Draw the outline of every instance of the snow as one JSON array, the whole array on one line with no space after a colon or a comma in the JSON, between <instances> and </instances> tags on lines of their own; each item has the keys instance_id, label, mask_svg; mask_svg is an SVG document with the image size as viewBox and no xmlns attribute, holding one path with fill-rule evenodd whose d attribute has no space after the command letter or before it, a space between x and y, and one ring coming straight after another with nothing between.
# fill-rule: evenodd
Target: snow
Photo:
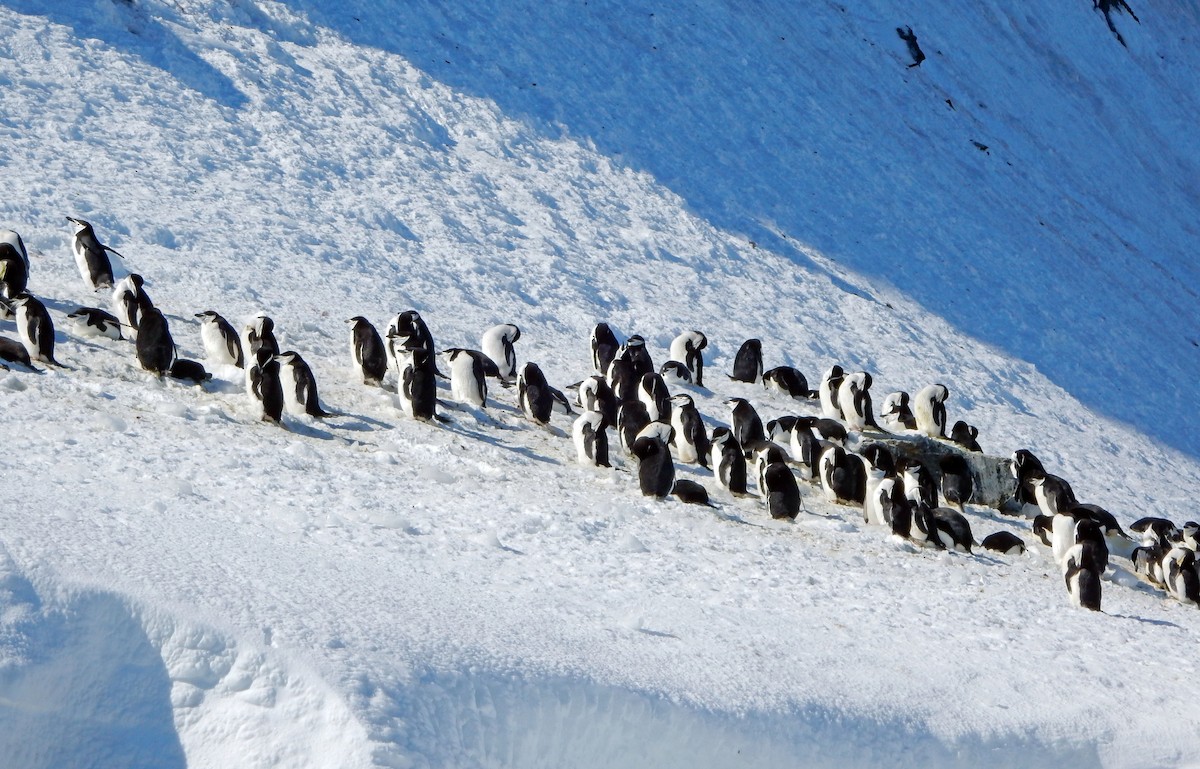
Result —
<instances>
[{"instance_id":1,"label":"snow","mask_svg":"<svg viewBox=\"0 0 1200 769\"><path fill-rule=\"evenodd\" d=\"M1128 522L1147 514L1189 520L1200 488L1195 317L1197 10L1186 3L1146 0L1113 17L1126 48L1086 2L945 9L938 3L650 7L645 5L221 0L9 0L0 7L1 228L18 230L31 252L31 286L54 316L61 370L0 372L5 503L0 509L0 753L12 767L119 766L1012 766L1183 767L1200 765L1192 660L1200 614L1140 582L1120 558L1104 587L1104 614L1072 609L1057 568L1022 520L970 507L975 539L1009 528L1032 545L1024 556L942 554L899 541L809 488L795 524L772 522L758 500L730 498L694 467L676 471L708 485L718 509L643 499L623 457L612 470L579 467L564 414L543 431L521 418L513 390L492 384L489 410L443 408L448 424L417 423L400 413L395 393L353 381L345 319L361 313L382 329L398 311L419 309L440 347L477 347L486 328L516 323L518 361L535 361L558 388L591 374L587 340L597 320L645 338L657 363L681 330L704 331L710 391L686 387L711 427L728 422L727 397L748 397L766 419L811 408L723 376L743 339L763 338L766 366L796 365L812 382L833 363L873 373L876 405L892 390L947 384L949 417L974 423L989 454L1028 448L1077 492ZM71 334L65 314L109 299L84 289L70 253L67 215L88 219L167 315L182 357L203 358L196 312L213 308L239 326L261 311L274 318L283 349L297 349L314 369L329 420L286 415L286 431L261 422L234 367L199 388L142 373L129 343ZM928 59L912 70L898 27L912 26Z\"/></svg>"}]
</instances>

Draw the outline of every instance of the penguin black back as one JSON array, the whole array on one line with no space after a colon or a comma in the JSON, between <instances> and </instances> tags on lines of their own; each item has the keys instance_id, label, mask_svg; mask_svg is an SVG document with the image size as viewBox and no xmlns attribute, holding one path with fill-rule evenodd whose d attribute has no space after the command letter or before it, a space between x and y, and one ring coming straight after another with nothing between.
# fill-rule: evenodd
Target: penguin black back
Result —
<instances>
[{"instance_id":1,"label":"penguin black back","mask_svg":"<svg viewBox=\"0 0 1200 769\"><path fill-rule=\"evenodd\" d=\"M643 495L663 498L669 495L674 485L675 476L673 462L669 449L663 441L656 437L642 437L635 440L632 447L632 454L638 459L638 471L639 485Z\"/></svg>"},{"instance_id":2,"label":"penguin black back","mask_svg":"<svg viewBox=\"0 0 1200 769\"><path fill-rule=\"evenodd\" d=\"M731 379L751 383L757 383L762 377L763 368L762 359L762 344L760 339L749 339L743 343L736 354Z\"/></svg>"},{"instance_id":3,"label":"penguin black back","mask_svg":"<svg viewBox=\"0 0 1200 769\"><path fill-rule=\"evenodd\" d=\"M175 357L175 346L165 316L156 308L151 305L143 307L140 313L138 336L136 342L136 352L139 362L144 369L160 376L168 372Z\"/></svg>"}]
</instances>

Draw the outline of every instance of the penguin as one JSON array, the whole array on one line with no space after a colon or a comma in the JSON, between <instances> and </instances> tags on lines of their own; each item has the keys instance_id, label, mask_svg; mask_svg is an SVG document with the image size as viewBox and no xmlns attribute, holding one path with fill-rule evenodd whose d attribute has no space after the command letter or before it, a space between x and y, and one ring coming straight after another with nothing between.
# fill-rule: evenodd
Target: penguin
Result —
<instances>
[{"instance_id":1,"label":"penguin","mask_svg":"<svg viewBox=\"0 0 1200 769\"><path fill-rule=\"evenodd\" d=\"M1039 514L1034 517L1031 527L1031 531L1045 547L1052 548L1053 544L1053 516L1048 516Z\"/></svg>"},{"instance_id":2,"label":"penguin","mask_svg":"<svg viewBox=\"0 0 1200 769\"><path fill-rule=\"evenodd\" d=\"M211 379L212 375L206 371L200 362L188 359L176 359L171 365L167 373L170 378L200 384Z\"/></svg>"},{"instance_id":3,"label":"penguin","mask_svg":"<svg viewBox=\"0 0 1200 769\"><path fill-rule=\"evenodd\" d=\"M789 444L792 432L796 423L800 421L801 417L788 415L776 419L768 421L765 426L766 435L769 440L782 445Z\"/></svg>"},{"instance_id":4,"label":"penguin","mask_svg":"<svg viewBox=\"0 0 1200 769\"><path fill-rule=\"evenodd\" d=\"M436 382L437 372L432 351L421 348L413 348L405 358L404 366L400 369L397 390L402 409L412 418L427 422L436 418L437 388Z\"/></svg>"},{"instance_id":5,"label":"penguin","mask_svg":"<svg viewBox=\"0 0 1200 769\"><path fill-rule=\"evenodd\" d=\"M711 467L718 484L735 495L742 496L747 495L747 469L744 451L729 428L719 427L712 433L711 444Z\"/></svg>"},{"instance_id":6,"label":"penguin","mask_svg":"<svg viewBox=\"0 0 1200 769\"><path fill-rule=\"evenodd\" d=\"M751 383L757 383L762 377L763 372L762 353L762 342L758 339L749 339L744 342L736 353L731 380Z\"/></svg>"},{"instance_id":7,"label":"penguin","mask_svg":"<svg viewBox=\"0 0 1200 769\"><path fill-rule=\"evenodd\" d=\"M656 438L669 447L674 439L674 429L669 423L661 421L649 421L634 438L635 443L637 439L646 438Z\"/></svg>"},{"instance_id":8,"label":"penguin","mask_svg":"<svg viewBox=\"0 0 1200 769\"><path fill-rule=\"evenodd\" d=\"M634 373L634 366L630 361L618 358L613 360L608 368L608 383L618 403L636 399L640 380Z\"/></svg>"},{"instance_id":9,"label":"penguin","mask_svg":"<svg viewBox=\"0 0 1200 769\"><path fill-rule=\"evenodd\" d=\"M38 299L27 292L23 292L14 298L15 320L19 337L28 353L31 360L39 361L56 366L60 365L54 357L55 335L53 322L44 304Z\"/></svg>"},{"instance_id":10,"label":"penguin","mask_svg":"<svg viewBox=\"0 0 1200 769\"><path fill-rule=\"evenodd\" d=\"M1098 524L1088 518L1076 519L1075 534L1075 545L1088 540L1094 544L1094 554L1095 562L1102 576L1109 565L1109 552L1105 538Z\"/></svg>"},{"instance_id":11,"label":"penguin","mask_svg":"<svg viewBox=\"0 0 1200 769\"><path fill-rule=\"evenodd\" d=\"M1165 577L1162 567L1162 561L1171 549L1159 544L1150 544L1134 548L1130 555L1130 559L1133 563L1135 572L1157 587L1165 587Z\"/></svg>"},{"instance_id":12,"label":"penguin","mask_svg":"<svg viewBox=\"0 0 1200 769\"><path fill-rule=\"evenodd\" d=\"M662 364L659 370L659 375L666 381L672 381L678 383L691 383L691 373L683 363L673 360L668 360Z\"/></svg>"},{"instance_id":13,"label":"penguin","mask_svg":"<svg viewBox=\"0 0 1200 769\"><path fill-rule=\"evenodd\" d=\"M487 383L483 365L480 360L469 351L461 348L451 348L442 352L449 364L451 393L455 401L486 409L487 397Z\"/></svg>"},{"instance_id":14,"label":"penguin","mask_svg":"<svg viewBox=\"0 0 1200 769\"><path fill-rule=\"evenodd\" d=\"M263 412L260 419L278 425L282 425L282 417L285 401L283 387L280 376L280 364L269 348L261 347L255 355L255 365L248 369L248 374L252 382L252 389L255 396L261 403Z\"/></svg>"},{"instance_id":15,"label":"penguin","mask_svg":"<svg viewBox=\"0 0 1200 769\"><path fill-rule=\"evenodd\" d=\"M1038 477L1034 477L1032 483L1035 501L1042 513L1048 515L1055 515L1061 513L1069 515L1074 508L1079 504L1069 484L1061 478L1053 475L1045 475Z\"/></svg>"},{"instance_id":16,"label":"penguin","mask_svg":"<svg viewBox=\"0 0 1200 769\"><path fill-rule=\"evenodd\" d=\"M616 357L628 361L632 367L632 373L636 381L640 381L643 376L654 373L656 369L646 347L644 338L639 335L635 335L628 338Z\"/></svg>"},{"instance_id":17,"label":"penguin","mask_svg":"<svg viewBox=\"0 0 1200 769\"><path fill-rule=\"evenodd\" d=\"M560 390L551 386L547 388L551 398L551 405L552 411L570 416L574 416L574 412L571 406L570 399Z\"/></svg>"},{"instance_id":18,"label":"penguin","mask_svg":"<svg viewBox=\"0 0 1200 769\"><path fill-rule=\"evenodd\" d=\"M807 482L811 483L816 480L821 443L813 428L814 417L802 417L794 423L789 442L792 461L798 464L802 470L801 475Z\"/></svg>"},{"instance_id":19,"label":"penguin","mask_svg":"<svg viewBox=\"0 0 1200 769\"><path fill-rule=\"evenodd\" d=\"M891 529L893 535L909 540L913 539L914 504L903 492L903 484L898 482L894 485L891 503Z\"/></svg>"},{"instance_id":20,"label":"penguin","mask_svg":"<svg viewBox=\"0 0 1200 769\"><path fill-rule=\"evenodd\" d=\"M896 460L896 472L903 485L904 495L915 503L922 503L931 509L935 507L937 502L937 485L931 473L920 461L906 457Z\"/></svg>"},{"instance_id":21,"label":"penguin","mask_svg":"<svg viewBox=\"0 0 1200 769\"><path fill-rule=\"evenodd\" d=\"M638 398L646 405L651 421L669 421L671 412L671 397L661 376L656 373L650 373L642 376L639 382L638 393Z\"/></svg>"},{"instance_id":22,"label":"penguin","mask_svg":"<svg viewBox=\"0 0 1200 769\"><path fill-rule=\"evenodd\" d=\"M116 340L122 339L119 320L114 316L106 311L99 308L87 307L79 307L67 316L71 322L73 331L78 335L84 337L104 337Z\"/></svg>"},{"instance_id":23,"label":"penguin","mask_svg":"<svg viewBox=\"0 0 1200 769\"><path fill-rule=\"evenodd\" d=\"M0 361L11 363L16 363L35 372L39 372L42 370L36 368L32 365L32 361L28 352L23 344L17 341L0 335Z\"/></svg>"},{"instance_id":24,"label":"penguin","mask_svg":"<svg viewBox=\"0 0 1200 769\"><path fill-rule=\"evenodd\" d=\"M27 258L11 243L0 241L0 296L10 300L28 288L29 268ZM0 231L0 236L5 232L12 231Z\"/></svg>"},{"instance_id":25,"label":"penguin","mask_svg":"<svg viewBox=\"0 0 1200 769\"><path fill-rule=\"evenodd\" d=\"M614 392L603 377L594 375L581 382L579 389L579 402L584 412L593 411L600 412L605 419L606 425L615 427L617 423L617 402Z\"/></svg>"},{"instance_id":26,"label":"penguin","mask_svg":"<svg viewBox=\"0 0 1200 769\"><path fill-rule=\"evenodd\" d=\"M535 363L527 362L521 369L518 376L518 400L525 416L539 426L545 426L549 424L554 401L551 395L549 386L541 370Z\"/></svg>"},{"instance_id":27,"label":"penguin","mask_svg":"<svg viewBox=\"0 0 1200 769\"><path fill-rule=\"evenodd\" d=\"M1013 498L1021 505L1037 505L1033 484L1034 478L1047 476L1047 474L1043 465L1031 451L1024 449L1016 450L1011 459L1010 471L1016 481L1016 491Z\"/></svg>"},{"instance_id":28,"label":"penguin","mask_svg":"<svg viewBox=\"0 0 1200 769\"><path fill-rule=\"evenodd\" d=\"M819 387L818 395L822 408L822 416L828 419L842 420L843 416L840 408L838 395L845 373L840 365L834 365L823 374Z\"/></svg>"},{"instance_id":29,"label":"penguin","mask_svg":"<svg viewBox=\"0 0 1200 769\"><path fill-rule=\"evenodd\" d=\"M1200 582L1196 568L1196 552L1181 545L1177 545L1169 550L1161 562L1162 580L1168 593L1185 605L1195 606L1200 605Z\"/></svg>"},{"instance_id":30,"label":"penguin","mask_svg":"<svg viewBox=\"0 0 1200 769\"><path fill-rule=\"evenodd\" d=\"M755 442L765 440L766 436L762 421L753 407L747 400L740 398L733 398L725 402L731 409L732 431L739 444L746 450L747 445Z\"/></svg>"},{"instance_id":31,"label":"penguin","mask_svg":"<svg viewBox=\"0 0 1200 769\"><path fill-rule=\"evenodd\" d=\"M160 376L168 372L176 356L175 345L165 316L156 308L151 305L145 305L139 310L140 328L136 341L136 352L137 358L143 369Z\"/></svg>"},{"instance_id":32,"label":"penguin","mask_svg":"<svg viewBox=\"0 0 1200 769\"><path fill-rule=\"evenodd\" d=\"M707 348L708 340L704 334L695 330L680 333L672 340L669 350L669 360L683 364L689 375L690 381L694 382L698 387L703 387L703 371L704 367L703 350Z\"/></svg>"},{"instance_id":33,"label":"penguin","mask_svg":"<svg viewBox=\"0 0 1200 769\"><path fill-rule=\"evenodd\" d=\"M257 359L259 349L266 349L271 356L279 355L280 350L279 345L274 333L275 324L270 317L260 313L243 327L243 337L242 346L245 355Z\"/></svg>"},{"instance_id":34,"label":"penguin","mask_svg":"<svg viewBox=\"0 0 1200 769\"><path fill-rule=\"evenodd\" d=\"M1073 603L1077 606L1099 612L1101 603L1101 583L1100 576L1102 572L1097 563L1095 545L1092 541L1085 541L1071 547L1061 561L1065 583Z\"/></svg>"},{"instance_id":35,"label":"penguin","mask_svg":"<svg viewBox=\"0 0 1200 769\"><path fill-rule=\"evenodd\" d=\"M1130 525L1130 530L1142 535L1143 545L1158 545L1168 550L1181 539L1182 533L1174 523L1166 518L1156 517L1143 517Z\"/></svg>"},{"instance_id":36,"label":"penguin","mask_svg":"<svg viewBox=\"0 0 1200 769\"><path fill-rule=\"evenodd\" d=\"M609 367L620 349L620 345L615 335L607 323L600 322L595 325L591 338L592 361L595 372L602 375L607 375Z\"/></svg>"},{"instance_id":37,"label":"penguin","mask_svg":"<svg viewBox=\"0 0 1200 769\"><path fill-rule=\"evenodd\" d=\"M431 362L435 347L434 342L428 328L420 314L415 310L408 310L398 314L389 327L388 334L405 351L421 349L429 352Z\"/></svg>"},{"instance_id":38,"label":"penguin","mask_svg":"<svg viewBox=\"0 0 1200 769\"><path fill-rule=\"evenodd\" d=\"M842 447L832 443L825 443L822 448L819 461L819 479L827 500L832 503L843 504L864 504L866 489L866 475L862 460L852 456Z\"/></svg>"},{"instance_id":39,"label":"penguin","mask_svg":"<svg viewBox=\"0 0 1200 769\"><path fill-rule=\"evenodd\" d=\"M1196 551L1200 550L1200 523L1193 521L1189 521L1184 523L1181 529L1181 544L1191 550Z\"/></svg>"},{"instance_id":40,"label":"penguin","mask_svg":"<svg viewBox=\"0 0 1200 769\"><path fill-rule=\"evenodd\" d=\"M520 338L521 333L519 328L512 324L502 324L491 327L483 333L481 341L481 351L496 364L501 382L506 385L511 384L517 378L517 363L514 345Z\"/></svg>"},{"instance_id":41,"label":"penguin","mask_svg":"<svg viewBox=\"0 0 1200 769\"><path fill-rule=\"evenodd\" d=\"M785 461L775 461L768 464L762 476L765 489L765 499L768 511L772 518L794 520L801 509L801 497L797 481Z\"/></svg>"},{"instance_id":42,"label":"penguin","mask_svg":"<svg viewBox=\"0 0 1200 769\"><path fill-rule=\"evenodd\" d=\"M87 221L70 217L65 218L77 227L71 244L77 266L85 284L92 291L113 287L113 272L108 253L120 254L113 249L100 243L91 224Z\"/></svg>"},{"instance_id":43,"label":"penguin","mask_svg":"<svg viewBox=\"0 0 1200 769\"><path fill-rule=\"evenodd\" d=\"M977 440L979 429L959 419L953 426L951 430L950 437L951 441L961 446L968 451L973 452L981 453L982 449Z\"/></svg>"},{"instance_id":44,"label":"penguin","mask_svg":"<svg viewBox=\"0 0 1200 769\"><path fill-rule=\"evenodd\" d=\"M965 458L958 454L950 454L942 457L938 462L941 475L940 484L942 495L948 506L960 512L965 512L964 505L971 501L974 489L973 478L970 467Z\"/></svg>"},{"instance_id":45,"label":"penguin","mask_svg":"<svg viewBox=\"0 0 1200 769\"><path fill-rule=\"evenodd\" d=\"M637 400L627 400L619 406L617 414L617 427L620 445L628 453L632 453L632 447L639 433L651 422L645 404Z\"/></svg>"},{"instance_id":46,"label":"penguin","mask_svg":"<svg viewBox=\"0 0 1200 769\"><path fill-rule=\"evenodd\" d=\"M890 523L888 505L891 499L896 480L895 473L895 460L890 451L882 444L874 443L862 448L858 455L864 464L865 484L863 510L865 523L884 526Z\"/></svg>"},{"instance_id":47,"label":"penguin","mask_svg":"<svg viewBox=\"0 0 1200 769\"><path fill-rule=\"evenodd\" d=\"M815 418L812 423L812 429L814 433L819 439L836 443L845 447L848 437L848 433L844 425L839 421L834 419L820 418Z\"/></svg>"},{"instance_id":48,"label":"penguin","mask_svg":"<svg viewBox=\"0 0 1200 769\"><path fill-rule=\"evenodd\" d=\"M322 418L332 416L320 406L316 382L310 367L300 354L294 351L286 351L277 356L280 367L280 378L284 388L285 403L292 412L301 411L309 416L316 418Z\"/></svg>"},{"instance_id":49,"label":"penguin","mask_svg":"<svg viewBox=\"0 0 1200 769\"><path fill-rule=\"evenodd\" d=\"M884 427L889 431L898 433L906 430L914 431L918 428L910 406L910 399L908 393L902 391L898 391L889 394L885 399L882 406L881 415Z\"/></svg>"},{"instance_id":50,"label":"penguin","mask_svg":"<svg viewBox=\"0 0 1200 769\"><path fill-rule=\"evenodd\" d=\"M935 545L943 549L971 553L974 542L969 523L965 516L953 509L942 507L932 509L929 517L931 540Z\"/></svg>"},{"instance_id":51,"label":"penguin","mask_svg":"<svg viewBox=\"0 0 1200 769\"><path fill-rule=\"evenodd\" d=\"M688 504L696 504L714 507L711 502L706 488L698 482L687 479L678 479L675 482L671 493L675 496L682 502Z\"/></svg>"},{"instance_id":52,"label":"penguin","mask_svg":"<svg viewBox=\"0 0 1200 769\"><path fill-rule=\"evenodd\" d=\"M666 444L657 437L640 437L634 441L630 451L637 460L637 469L640 489L643 495L661 498L667 497L673 488L675 478L674 467L670 452Z\"/></svg>"},{"instance_id":53,"label":"penguin","mask_svg":"<svg viewBox=\"0 0 1200 769\"><path fill-rule=\"evenodd\" d=\"M679 461L690 464L698 464L705 469L709 469L709 458L711 447L703 420L690 395L681 393L671 397L672 407L670 413L671 424L674 429L674 444Z\"/></svg>"},{"instance_id":54,"label":"penguin","mask_svg":"<svg viewBox=\"0 0 1200 769\"><path fill-rule=\"evenodd\" d=\"M387 350L376 328L363 316L355 316L346 321L351 327L351 342L352 366L357 378L367 385L381 386L388 369L388 359Z\"/></svg>"},{"instance_id":55,"label":"penguin","mask_svg":"<svg viewBox=\"0 0 1200 769\"><path fill-rule=\"evenodd\" d=\"M1057 563L1062 564L1068 551L1076 544L1076 522L1070 511L1071 507L1051 513L1045 513L1051 515L1051 546L1053 557Z\"/></svg>"},{"instance_id":56,"label":"penguin","mask_svg":"<svg viewBox=\"0 0 1200 769\"><path fill-rule=\"evenodd\" d=\"M140 314L143 308L154 306L143 287L144 281L141 275L131 273L116 283L111 296L111 301L114 312L126 330L126 336L136 342L140 319Z\"/></svg>"},{"instance_id":57,"label":"penguin","mask_svg":"<svg viewBox=\"0 0 1200 769\"><path fill-rule=\"evenodd\" d=\"M206 359L213 365L230 365L245 369L245 359L240 340L232 325L223 317L212 309L194 315L200 320L200 331Z\"/></svg>"},{"instance_id":58,"label":"penguin","mask_svg":"<svg viewBox=\"0 0 1200 769\"><path fill-rule=\"evenodd\" d=\"M573 438L576 449L579 464L587 466L610 467L607 433L607 422L601 413L594 411L588 411L578 416L573 425Z\"/></svg>"},{"instance_id":59,"label":"penguin","mask_svg":"<svg viewBox=\"0 0 1200 769\"><path fill-rule=\"evenodd\" d=\"M869 427L879 430L873 414L873 408L869 390L873 381L871 375L865 372L857 372L844 376L838 391L838 405L848 429L860 432Z\"/></svg>"},{"instance_id":60,"label":"penguin","mask_svg":"<svg viewBox=\"0 0 1200 769\"><path fill-rule=\"evenodd\" d=\"M758 493L759 497L765 501L769 495L765 477L766 472L769 466L775 463L786 463L787 458L781 447L767 439L748 446L743 445L743 449L753 458Z\"/></svg>"},{"instance_id":61,"label":"penguin","mask_svg":"<svg viewBox=\"0 0 1200 769\"><path fill-rule=\"evenodd\" d=\"M20 236L16 231L9 229L0 229L0 252L4 251L3 245L8 245L17 256L21 259L26 273L30 272L31 266L27 250Z\"/></svg>"},{"instance_id":62,"label":"penguin","mask_svg":"<svg viewBox=\"0 0 1200 769\"><path fill-rule=\"evenodd\" d=\"M984 538L981 544L985 549L1007 555L1022 555L1026 550L1026 546L1020 537L1008 531L998 531Z\"/></svg>"},{"instance_id":63,"label":"penguin","mask_svg":"<svg viewBox=\"0 0 1200 769\"><path fill-rule=\"evenodd\" d=\"M930 437L939 438L946 438L946 416L945 401L948 397L948 388L941 384L931 384L918 391L913 399L913 412L918 431Z\"/></svg>"},{"instance_id":64,"label":"penguin","mask_svg":"<svg viewBox=\"0 0 1200 769\"><path fill-rule=\"evenodd\" d=\"M819 394L809 389L807 380L803 373L793 367L781 366L768 370L762 374L762 382L766 388L787 395L793 399L804 400L811 400Z\"/></svg>"},{"instance_id":65,"label":"penguin","mask_svg":"<svg viewBox=\"0 0 1200 769\"><path fill-rule=\"evenodd\" d=\"M1096 523L1103 535L1107 549L1113 554L1128 558L1136 543L1121 527L1112 513L1094 504L1081 504L1072 509L1071 514L1078 522L1087 519Z\"/></svg>"}]
</instances>

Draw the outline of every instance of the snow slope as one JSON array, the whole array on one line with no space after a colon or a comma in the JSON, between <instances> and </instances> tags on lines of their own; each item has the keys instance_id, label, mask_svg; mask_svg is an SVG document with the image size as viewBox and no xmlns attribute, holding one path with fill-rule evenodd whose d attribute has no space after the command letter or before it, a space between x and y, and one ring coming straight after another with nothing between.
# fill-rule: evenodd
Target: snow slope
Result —
<instances>
[{"instance_id":1,"label":"snow slope","mask_svg":"<svg viewBox=\"0 0 1200 769\"><path fill-rule=\"evenodd\" d=\"M476 345L483 328L505 321L522 327L518 351L561 387L590 373L586 339L597 319L646 337L657 362L676 332L697 327L710 336L711 390L693 393L711 425L728 422L725 397L749 396L769 418L798 408L755 387L720 380L742 339L762 337L769 365L794 364L814 379L833 362L874 372L877 394L946 382L952 417L976 424L991 454L1029 447L1081 495L1129 521L1148 513L1189 519L1197 488L1190 309L1195 212L1195 7L1138 2L1139 24L1117 16L1125 49L1086 3L942 12L936 4L821 6L803 18L788 7L567 5L256 2L6 0L0 9L0 131L4 144L0 226L18 229L35 255L31 285L55 315L63 371L0 374L6 503L0 512L0 751L21 766L769 766L1190 766L1200 761L1196 700L1185 686L1200 617L1118 570L1105 586L1105 615L1071 610L1051 557L1035 548L1022 557L938 554L902 544L810 494L795 525L772 524L754 501L718 496L718 511L643 500L625 466L598 473L575 466L565 416L548 433L526 424L503 389L489 415L458 409L444 427L404 419L392 394L350 381L346 317L363 313L381 327L399 310L420 309L440 346ZM65 214L89 218L168 315L182 355L202 355L194 313L211 308L239 321L263 310L312 365L334 419L289 418L287 432L262 423L231 369L200 390L142 374L127 342L79 340L64 319L74 306L108 301L84 290L69 254ZM910 70L895 25L912 25L930 59ZM973 509L976 537L1029 524ZM1088 140L1078 127L1097 123L1107 141Z\"/></svg>"}]
</instances>

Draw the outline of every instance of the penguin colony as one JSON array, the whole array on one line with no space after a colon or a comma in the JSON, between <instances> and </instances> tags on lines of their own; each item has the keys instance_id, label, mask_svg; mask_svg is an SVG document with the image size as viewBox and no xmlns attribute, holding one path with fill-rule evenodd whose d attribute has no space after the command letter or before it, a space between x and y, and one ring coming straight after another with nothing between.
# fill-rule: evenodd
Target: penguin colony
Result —
<instances>
[{"instance_id":1,"label":"penguin colony","mask_svg":"<svg viewBox=\"0 0 1200 769\"><path fill-rule=\"evenodd\" d=\"M670 344L668 361L656 368L642 336L632 335L622 343L606 323L597 323L590 339L592 372L569 388L577 393L573 402L551 385L535 362L518 363L519 327L507 322L482 331L479 350L452 347L439 353L450 374L441 373L432 334L418 312L409 309L392 319L383 337L363 315L347 319L354 376L365 386L384 387L389 370L394 372L397 407L409 417L428 422L451 421L439 411L438 379L447 379L456 408L488 409L488 379L515 390L520 411L531 423L548 430L554 412L577 416L570 431L579 464L611 468L609 428L615 430L617 450L629 458L642 495L715 507L704 484L676 477L676 462L712 472L715 485L733 497L757 496L771 519L795 520L804 509L801 485L815 488L831 503L860 508L865 522L923 547L971 553L975 545L1006 554L1023 554L1027 544L1016 534L1001 530L976 543L967 514L975 480L963 452L980 452L977 429L962 421L947 427L948 387L932 383L914 393L892 392L883 399L877 423L871 393L872 375L830 366L813 390L803 373L789 365L764 370L762 340L752 338L740 344L729 380L761 385L806 404L813 413L780 418L764 424L750 400L731 397L727 425L701 414L688 392L671 393L670 386L704 388L706 335L696 330L681 332ZM1200 606L1200 524L1148 516L1130 525L1137 542L1100 506L1079 503L1067 481L1050 473L1030 451L1021 449L1011 459L1016 494L1002 511L1033 516L1032 534L1051 551L1073 605L1100 611L1102 583L1112 555L1129 560L1134 573L1182 603ZM121 255L101 242L90 222L67 216L74 229L70 247L86 289L111 292L110 309L81 306L66 316L75 335L132 342L139 366L154 375L201 385L212 377L200 362L179 358L167 317L152 303L142 276L131 272L117 281L109 254ZM280 351L272 319L260 313L239 330L213 309L195 313L208 365L242 368L247 397L261 409L261 420L284 427L284 412L320 419L334 415L321 406L315 374L298 351ZM0 336L0 368L41 372L36 363L57 367L54 323L44 304L29 291L30 259L20 235L0 229L0 317L14 321L19 341ZM884 441L918 435L955 446L932 467L910 457L896 456Z\"/></svg>"}]
</instances>

